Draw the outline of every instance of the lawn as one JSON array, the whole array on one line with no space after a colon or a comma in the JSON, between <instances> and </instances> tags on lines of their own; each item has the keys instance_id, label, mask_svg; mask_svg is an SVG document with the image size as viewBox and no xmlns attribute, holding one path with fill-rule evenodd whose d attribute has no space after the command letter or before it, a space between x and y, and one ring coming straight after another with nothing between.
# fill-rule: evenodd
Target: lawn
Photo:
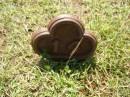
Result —
<instances>
[{"instance_id":1,"label":"lawn","mask_svg":"<svg viewBox=\"0 0 130 97\"><path fill-rule=\"evenodd\" d=\"M0 0L0 93L1 97L88 97L130 97L130 0ZM79 62L73 59L67 65L64 61L56 62L49 59L44 56L39 56L35 54L30 44L31 40L31 36L33 32L42 27L46 27L48 23L53 17L63 13L67 13L79 16L84 24L85 28L89 31L93 33L97 37L98 43L96 51L92 59L87 59L83 62Z\"/></svg>"}]
</instances>

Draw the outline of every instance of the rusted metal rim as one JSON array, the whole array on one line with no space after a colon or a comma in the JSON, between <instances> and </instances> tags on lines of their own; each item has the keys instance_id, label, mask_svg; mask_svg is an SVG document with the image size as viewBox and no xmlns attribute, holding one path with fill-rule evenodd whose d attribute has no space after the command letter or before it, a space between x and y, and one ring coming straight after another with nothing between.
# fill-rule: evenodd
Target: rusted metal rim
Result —
<instances>
[{"instance_id":1,"label":"rusted metal rim","mask_svg":"<svg viewBox=\"0 0 130 97\"><path fill-rule=\"evenodd\" d=\"M40 41L40 39L45 39L52 36L50 34L48 31L42 30L38 32L33 34L32 37L31 44L35 52L35 53L39 54L43 53L39 50L43 49L45 48L39 48L39 43L43 41Z\"/></svg>"},{"instance_id":2,"label":"rusted metal rim","mask_svg":"<svg viewBox=\"0 0 130 97\"><path fill-rule=\"evenodd\" d=\"M49 33L47 29L46 28L42 28L37 31L32 33L31 42L32 45L32 42L36 36L40 34L41 33L48 32Z\"/></svg>"},{"instance_id":3,"label":"rusted metal rim","mask_svg":"<svg viewBox=\"0 0 130 97\"><path fill-rule=\"evenodd\" d=\"M68 45L68 49L72 52L74 51L74 52L71 58L82 59L88 58L92 57L96 49L97 43L96 37L92 34L85 32L82 39L80 40L74 41L69 43ZM70 54L72 54L71 52Z\"/></svg>"},{"instance_id":4,"label":"rusted metal rim","mask_svg":"<svg viewBox=\"0 0 130 97\"><path fill-rule=\"evenodd\" d=\"M52 33L53 33L52 30L52 28L56 25L61 22L65 22L63 21L67 22L66 21L75 23L76 24L80 27L81 31L82 35L83 34L85 30L83 25L80 20L76 17L71 15L65 14L63 14L55 18L49 23L48 28L49 32Z\"/></svg>"},{"instance_id":5,"label":"rusted metal rim","mask_svg":"<svg viewBox=\"0 0 130 97\"><path fill-rule=\"evenodd\" d=\"M92 48L88 55L88 57L92 57L96 49L97 45L97 40L95 36L91 33L85 32L84 34L84 38L88 39L88 37L91 41L91 44Z\"/></svg>"}]
</instances>

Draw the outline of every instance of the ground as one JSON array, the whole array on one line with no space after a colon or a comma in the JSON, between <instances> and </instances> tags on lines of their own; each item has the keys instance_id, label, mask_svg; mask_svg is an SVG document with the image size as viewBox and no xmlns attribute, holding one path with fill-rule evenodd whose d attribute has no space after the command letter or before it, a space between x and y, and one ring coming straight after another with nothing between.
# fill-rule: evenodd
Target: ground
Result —
<instances>
[{"instance_id":1,"label":"ground","mask_svg":"<svg viewBox=\"0 0 130 97\"><path fill-rule=\"evenodd\" d=\"M88 97L130 97L130 0L0 0L0 93L1 97ZM55 62L49 59L45 58L45 55L42 57L35 54L30 44L31 38L32 33L38 29L47 26L48 23L53 17L63 13L67 13L79 16L84 24L86 29L91 32L97 37L98 43L96 51L94 57L83 62L79 62L76 60L71 60L69 64L66 64L66 62Z\"/></svg>"}]
</instances>

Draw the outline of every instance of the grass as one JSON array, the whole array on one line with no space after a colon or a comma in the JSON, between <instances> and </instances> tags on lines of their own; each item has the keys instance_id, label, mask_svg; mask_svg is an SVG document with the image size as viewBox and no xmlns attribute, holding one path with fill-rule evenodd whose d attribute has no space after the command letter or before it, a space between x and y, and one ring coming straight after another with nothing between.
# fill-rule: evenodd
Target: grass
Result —
<instances>
[{"instance_id":1,"label":"grass","mask_svg":"<svg viewBox=\"0 0 130 97\"><path fill-rule=\"evenodd\" d=\"M0 93L1 97L88 97L130 97L130 0L0 0ZM64 62L56 62L34 54L34 53L30 44L31 36L32 32L37 30L39 28L46 26L53 17L63 13L68 13L79 16L83 22L87 30L93 32L96 36L98 40L98 44L97 49L93 58L80 63L76 60L72 60L67 66Z\"/></svg>"}]
</instances>

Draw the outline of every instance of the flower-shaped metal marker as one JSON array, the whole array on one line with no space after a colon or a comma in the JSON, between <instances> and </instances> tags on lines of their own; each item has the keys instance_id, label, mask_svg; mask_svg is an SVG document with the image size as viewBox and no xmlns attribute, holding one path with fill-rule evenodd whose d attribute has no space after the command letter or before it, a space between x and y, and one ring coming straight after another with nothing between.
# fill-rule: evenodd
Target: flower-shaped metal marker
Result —
<instances>
[{"instance_id":1,"label":"flower-shaped metal marker","mask_svg":"<svg viewBox=\"0 0 130 97\"><path fill-rule=\"evenodd\" d=\"M44 52L45 52L50 55L51 58L58 59L71 59L69 58L84 59L93 56L94 52L96 48L97 42L96 38L91 34L87 32L86 33L83 25L78 18L75 17L70 15L60 15L52 20L49 24L47 28L48 29L43 29L34 33L33 32L32 39L32 46L34 50L37 54L41 54Z\"/></svg>"}]
</instances>

